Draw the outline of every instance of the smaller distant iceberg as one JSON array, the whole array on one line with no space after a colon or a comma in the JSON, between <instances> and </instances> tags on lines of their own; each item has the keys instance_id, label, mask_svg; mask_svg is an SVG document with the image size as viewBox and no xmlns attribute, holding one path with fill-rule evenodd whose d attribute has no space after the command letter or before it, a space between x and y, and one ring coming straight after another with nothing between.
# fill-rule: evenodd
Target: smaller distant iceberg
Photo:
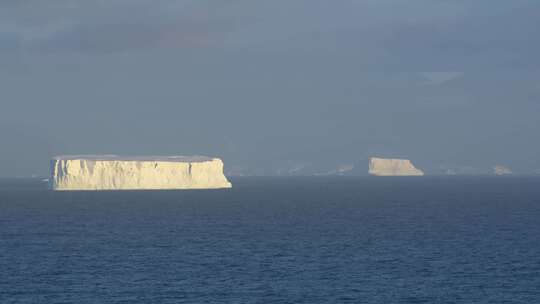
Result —
<instances>
[{"instance_id":1,"label":"smaller distant iceberg","mask_svg":"<svg viewBox=\"0 0 540 304\"><path fill-rule=\"evenodd\" d=\"M369 161L369 174L377 176L423 176L424 172L414 166L410 160L406 159L387 159L383 158L371 157Z\"/></svg>"},{"instance_id":2,"label":"smaller distant iceberg","mask_svg":"<svg viewBox=\"0 0 540 304\"><path fill-rule=\"evenodd\" d=\"M509 168L505 166L501 165L497 165L493 167L493 172L494 174L499 176L504 175L508 175L513 174L512 170Z\"/></svg>"}]
</instances>

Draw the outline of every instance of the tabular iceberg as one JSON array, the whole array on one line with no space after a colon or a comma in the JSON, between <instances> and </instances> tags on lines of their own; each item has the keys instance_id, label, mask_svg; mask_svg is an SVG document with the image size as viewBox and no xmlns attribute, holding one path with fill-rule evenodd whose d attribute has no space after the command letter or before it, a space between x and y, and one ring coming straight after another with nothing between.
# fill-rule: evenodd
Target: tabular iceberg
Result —
<instances>
[{"instance_id":1,"label":"tabular iceberg","mask_svg":"<svg viewBox=\"0 0 540 304\"><path fill-rule=\"evenodd\" d=\"M387 159L372 157L369 162L369 174L379 176L423 176L424 172L414 167L410 160L404 159Z\"/></svg>"},{"instance_id":2,"label":"tabular iceberg","mask_svg":"<svg viewBox=\"0 0 540 304\"><path fill-rule=\"evenodd\" d=\"M123 190L146 189L205 189L230 188L231 184L223 174L223 163L220 159L201 156L186 157L182 156L170 156L146 157L142 156L130 157L121 157L114 155L76 155L74 156L56 156L51 161L51 175L50 182L52 190Z\"/></svg>"}]
</instances>

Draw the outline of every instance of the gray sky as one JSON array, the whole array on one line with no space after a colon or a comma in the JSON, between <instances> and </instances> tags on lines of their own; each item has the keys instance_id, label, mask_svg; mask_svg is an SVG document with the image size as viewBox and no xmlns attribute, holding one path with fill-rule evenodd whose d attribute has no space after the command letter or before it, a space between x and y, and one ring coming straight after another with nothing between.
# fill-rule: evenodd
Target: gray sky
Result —
<instances>
[{"instance_id":1,"label":"gray sky","mask_svg":"<svg viewBox=\"0 0 540 304\"><path fill-rule=\"evenodd\" d=\"M230 173L273 174L284 172L326 172L347 164L363 165L369 155L410 158L428 172L483 172L500 163L520 172L531 173L540 168L540 34L540 3L536 0L363 0L323 1L318 0L230 1L115 0L99 1L65 0L44 1L6 0L0 2L0 176L47 175L50 156L57 154L198 154L222 157Z\"/></svg>"}]
</instances>

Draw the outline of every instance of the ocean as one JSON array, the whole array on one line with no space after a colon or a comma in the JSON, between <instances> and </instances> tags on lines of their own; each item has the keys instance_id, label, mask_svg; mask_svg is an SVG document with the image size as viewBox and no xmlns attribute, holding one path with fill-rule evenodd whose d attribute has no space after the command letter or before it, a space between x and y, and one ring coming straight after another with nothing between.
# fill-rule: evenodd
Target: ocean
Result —
<instances>
[{"instance_id":1,"label":"ocean","mask_svg":"<svg viewBox=\"0 0 540 304\"><path fill-rule=\"evenodd\" d=\"M540 303L540 177L425 177L403 178L343 177L232 178L233 188L222 190L156 191L55 192L47 190L47 184L35 179L0 179L0 303L518 303Z\"/></svg>"}]
</instances>

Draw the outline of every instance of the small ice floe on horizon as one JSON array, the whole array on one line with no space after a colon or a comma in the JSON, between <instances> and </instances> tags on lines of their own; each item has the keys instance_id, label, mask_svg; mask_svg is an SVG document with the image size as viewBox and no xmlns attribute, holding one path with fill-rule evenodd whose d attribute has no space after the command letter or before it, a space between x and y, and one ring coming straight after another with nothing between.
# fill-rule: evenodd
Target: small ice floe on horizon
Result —
<instances>
[{"instance_id":1,"label":"small ice floe on horizon","mask_svg":"<svg viewBox=\"0 0 540 304\"><path fill-rule=\"evenodd\" d=\"M447 169L445 172L446 175L457 175L456 171L452 169Z\"/></svg>"},{"instance_id":2,"label":"small ice floe on horizon","mask_svg":"<svg viewBox=\"0 0 540 304\"><path fill-rule=\"evenodd\" d=\"M288 169L287 173L290 175L296 174L297 173L301 171L308 166L305 164L297 164L292 167L293 168Z\"/></svg>"},{"instance_id":3,"label":"small ice floe on horizon","mask_svg":"<svg viewBox=\"0 0 540 304\"><path fill-rule=\"evenodd\" d=\"M338 175L344 175L348 172L353 170L355 167L355 165L353 164L343 164L345 165L341 165L334 169L326 172L318 173L313 174L316 176Z\"/></svg>"},{"instance_id":4,"label":"small ice floe on horizon","mask_svg":"<svg viewBox=\"0 0 540 304\"><path fill-rule=\"evenodd\" d=\"M351 171L355 168L355 165L353 164L344 164L346 165L342 165L337 168L337 172L341 174Z\"/></svg>"},{"instance_id":5,"label":"small ice floe on horizon","mask_svg":"<svg viewBox=\"0 0 540 304\"><path fill-rule=\"evenodd\" d=\"M492 171L484 171L478 168L473 167L469 166L454 165L450 165L448 166L442 166L440 170L446 175L478 175L487 174L491 172Z\"/></svg>"},{"instance_id":6,"label":"small ice floe on horizon","mask_svg":"<svg viewBox=\"0 0 540 304\"><path fill-rule=\"evenodd\" d=\"M493 173L496 175L500 175L498 176L505 175L509 175L513 173L510 168L507 167L502 165L497 165L493 167Z\"/></svg>"}]
</instances>

